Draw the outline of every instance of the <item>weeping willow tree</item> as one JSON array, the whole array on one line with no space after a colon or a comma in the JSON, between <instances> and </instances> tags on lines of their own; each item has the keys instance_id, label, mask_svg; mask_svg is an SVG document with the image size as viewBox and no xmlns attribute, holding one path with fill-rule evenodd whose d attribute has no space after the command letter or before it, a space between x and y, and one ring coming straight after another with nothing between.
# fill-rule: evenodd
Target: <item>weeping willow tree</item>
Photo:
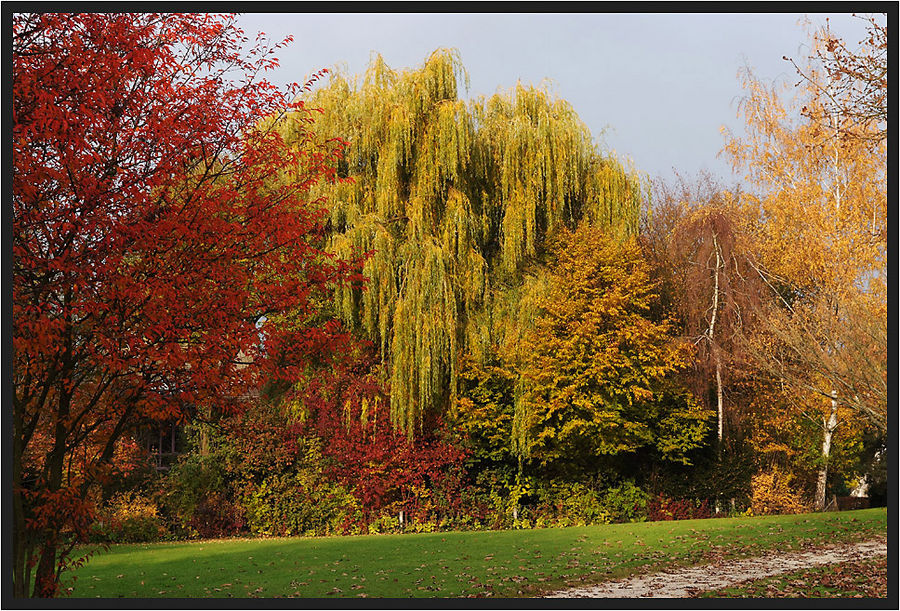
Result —
<instances>
[{"instance_id":1,"label":"weeping willow tree","mask_svg":"<svg viewBox=\"0 0 900 611\"><path fill-rule=\"evenodd\" d=\"M345 155L338 170L341 181L319 186L316 194L329 206L330 251L343 258L369 252L363 271L367 288L341 287L335 291L335 306L344 320L364 332L379 346L391 386L391 413L394 424L412 436L429 412L439 413L456 397L457 364L465 351L481 359L502 344L512 342L533 313L527 304L540 282L528 272L540 263L545 239L556 228L586 221L621 235L634 234L646 188L638 176L598 149L571 105L542 89L519 84L511 90L468 102L460 98L460 87L468 88L468 77L455 50L439 49L416 70L392 70L375 54L366 72L354 80L339 71L306 101L323 112L312 126L301 126L287 117L281 124L282 135L291 142L300 129L313 129L319 147L338 140L345 142Z\"/></svg>"}]
</instances>

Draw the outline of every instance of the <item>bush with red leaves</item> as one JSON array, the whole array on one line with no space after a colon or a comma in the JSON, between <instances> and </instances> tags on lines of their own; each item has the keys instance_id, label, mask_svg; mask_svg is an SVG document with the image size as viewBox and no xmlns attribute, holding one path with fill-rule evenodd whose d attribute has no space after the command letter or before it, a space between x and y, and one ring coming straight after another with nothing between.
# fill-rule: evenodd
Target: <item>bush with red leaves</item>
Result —
<instances>
[{"instance_id":1,"label":"bush with red leaves","mask_svg":"<svg viewBox=\"0 0 900 611\"><path fill-rule=\"evenodd\" d=\"M696 501L692 499L673 499L659 493L647 501L647 521L664 521L694 519L703 519L711 517L711 513L707 500Z\"/></svg>"}]
</instances>

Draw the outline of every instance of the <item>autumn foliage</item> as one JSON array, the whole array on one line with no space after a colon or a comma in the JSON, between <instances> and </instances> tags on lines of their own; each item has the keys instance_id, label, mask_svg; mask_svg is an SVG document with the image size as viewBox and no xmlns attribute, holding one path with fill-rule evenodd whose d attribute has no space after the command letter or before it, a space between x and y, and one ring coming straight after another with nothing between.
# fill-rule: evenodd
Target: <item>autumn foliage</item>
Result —
<instances>
[{"instance_id":1,"label":"autumn foliage","mask_svg":"<svg viewBox=\"0 0 900 611\"><path fill-rule=\"evenodd\" d=\"M440 422L428 422L428 434L410 438L391 424L387 387L378 379L374 350L366 343L358 347L354 358L345 360L330 370L319 375L306 386L302 399L306 434L313 434L322 440L327 475L351 491L365 514L363 524L384 512L395 514L402 509L409 520L419 516L423 522L435 518L439 509L444 518L459 508L459 488L462 476L461 469L466 453L440 437L444 432ZM443 489L444 497L436 507L430 495L440 496Z\"/></svg>"},{"instance_id":2,"label":"autumn foliage","mask_svg":"<svg viewBox=\"0 0 900 611\"><path fill-rule=\"evenodd\" d=\"M554 246L549 288L540 301L540 314L522 342L521 391L517 406L523 453L545 463L561 460L590 460L599 456L633 452L648 445L668 459L689 462L689 452L704 443L710 412L698 406L690 393L680 386L675 376L687 366L692 354L689 346L675 337L669 320L654 320L651 310L658 297L637 244L632 238L622 243L585 224L573 232L562 232Z\"/></svg>"},{"instance_id":3,"label":"autumn foliage","mask_svg":"<svg viewBox=\"0 0 900 611\"><path fill-rule=\"evenodd\" d=\"M793 101L749 71L743 72L745 134L726 134L725 153L746 176L746 185L726 189L708 177L655 186L652 203L646 179L598 147L571 105L546 89L523 86L465 102L459 94L467 79L457 51L439 48L417 69L391 70L377 53L361 80L337 73L312 92L314 81L279 90L264 79L282 45L245 37L232 16L207 14L25 13L13 15L13 342L13 596L63 595L63 571L86 560L72 556L77 543L236 535L321 535L460 528L504 528L697 518L733 513L803 512L886 465L887 314L886 30L875 22L859 53L823 29ZM165 473L149 468L140 432L162 423L179 432L180 454Z\"/></svg>"},{"instance_id":4,"label":"autumn foliage","mask_svg":"<svg viewBox=\"0 0 900 611\"><path fill-rule=\"evenodd\" d=\"M320 213L304 195L313 183L329 175L330 158L313 150L288 149L274 130L257 127L261 119L294 110L294 122L309 117L301 104L292 102L300 88L280 92L261 77L276 62L264 40L245 51L247 40L231 18L209 14L14 14L13 25L13 289L14 347L13 476L15 519L15 595L25 596L31 568L37 561L35 595L54 595L68 547L89 521L90 507L82 502L89 488L106 477L119 440L142 419L181 419L194 407L227 412L266 374L290 378L299 363L328 346L331 328L258 326L265 316L289 310L302 320L313 306L312 298L345 276L346 268L319 251ZM291 183L273 180L286 168L294 169Z\"/></svg>"}]
</instances>

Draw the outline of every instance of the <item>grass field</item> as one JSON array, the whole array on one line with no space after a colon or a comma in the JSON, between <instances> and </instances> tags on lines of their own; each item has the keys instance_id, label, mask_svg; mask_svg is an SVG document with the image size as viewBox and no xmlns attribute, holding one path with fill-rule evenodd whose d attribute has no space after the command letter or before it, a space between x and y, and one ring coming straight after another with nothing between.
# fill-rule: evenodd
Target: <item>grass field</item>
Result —
<instances>
[{"instance_id":1,"label":"grass field","mask_svg":"<svg viewBox=\"0 0 900 611\"><path fill-rule=\"evenodd\" d=\"M568 586L585 585L654 569L697 564L728 558L762 555L766 550L790 551L809 546L860 540L887 533L887 511L883 508L847 512L642 523L548 529L312 538L246 539L113 546L94 555L87 564L73 573L72 597L122 597L407 597L532 596Z\"/></svg>"}]
</instances>

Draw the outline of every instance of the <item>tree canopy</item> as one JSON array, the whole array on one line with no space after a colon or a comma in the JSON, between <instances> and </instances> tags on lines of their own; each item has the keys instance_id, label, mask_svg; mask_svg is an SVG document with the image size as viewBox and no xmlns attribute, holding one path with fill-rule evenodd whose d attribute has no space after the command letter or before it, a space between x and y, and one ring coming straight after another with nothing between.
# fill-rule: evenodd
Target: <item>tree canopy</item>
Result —
<instances>
[{"instance_id":1,"label":"tree canopy","mask_svg":"<svg viewBox=\"0 0 900 611\"><path fill-rule=\"evenodd\" d=\"M655 447L665 459L689 462L688 452L703 445L711 413L698 405L691 394L673 380L689 364L693 354L689 344L673 336L670 320L653 321L650 310L657 297L646 264L633 237L621 245L590 225L583 225L573 232L564 231L554 246L555 261L550 270L549 289L540 301L540 314L521 345L521 390L516 402L516 418L521 421L517 443L522 452L545 463L562 460L583 462L599 456L633 452L644 446Z\"/></svg>"},{"instance_id":2,"label":"tree canopy","mask_svg":"<svg viewBox=\"0 0 900 611\"><path fill-rule=\"evenodd\" d=\"M70 547L90 523L89 489L107 480L119 441L143 421L185 419L196 406L228 413L265 376L291 377L310 356L322 353L336 327L265 325L266 350L261 350L259 322L264 316L289 310L302 320L315 309L315 296L347 278L348 267L320 251L321 215L306 196L312 184L330 174L329 158L304 147L293 151L260 120L291 107L299 118L308 116L302 105L289 102L300 87L282 93L257 76L274 60L264 40L247 56L242 50L243 35L232 18L214 15L44 13L13 15L13 403L14 595L24 596L36 561L35 594L54 595ZM296 168L291 183L274 183L284 166Z\"/></svg>"},{"instance_id":3,"label":"tree canopy","mask_svg":"<svg viewBox=\"0 0 900 611\"><path fill-rule=\"evenodd\" d=\"M483 355L483 348L499 342L494 327L507 291L522 289L527 267L543 253L545 237L557 227L572 227L584 219L615 234L634 234L646 190L641 178L612 157L600 152L570 104L543 89L517 84L512 90L466 102L459 96L468 78L455 50L438 49L417 69L394 71L376 54L360 80L339 73L308 97L307 104L322 109L323 117L312 126L319 144L341 141L348 143L338 172L343 180L316 188L314 192L330 203L330 251L344 259L362 251L370 254L363 267L367 290L347 286L336 290L335 301L342 317L368 334L379 346L390 373L392 421L410 434L421 427L424 413L442 413L456 396L459 360L468 350ZM281 132L291 141L291 125L285 120Z\"/></svg>"}]
</instances>

